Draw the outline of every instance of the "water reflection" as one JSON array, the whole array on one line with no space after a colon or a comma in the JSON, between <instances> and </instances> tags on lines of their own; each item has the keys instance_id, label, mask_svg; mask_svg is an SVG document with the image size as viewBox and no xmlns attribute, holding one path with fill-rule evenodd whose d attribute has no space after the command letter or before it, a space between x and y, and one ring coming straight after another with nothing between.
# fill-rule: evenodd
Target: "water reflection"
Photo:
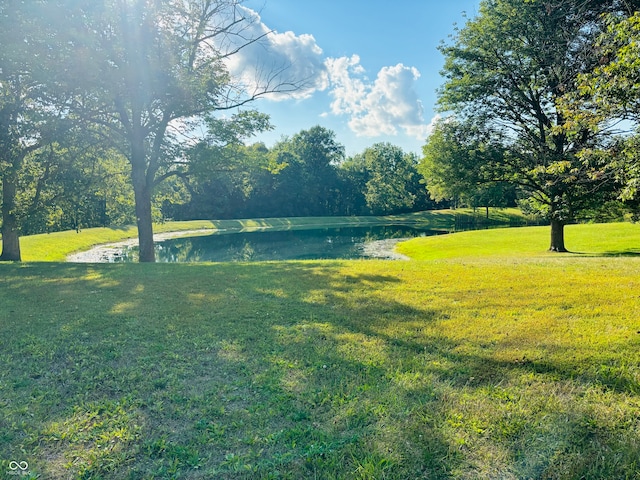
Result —
<instances>
[{"instance_id":1,"label":"water reflection","mask_svg":"<svg viewBox=\"0 0 640 480\"><path fill-rule=\"evenodd\" d=\"M166 240L156 243L156 258L158 262L238 262L280 260L337 259L346 259L365 258L371 256L370 249L365 250L364 245L377 240L408 238L435 234L440 232L419 229L402 226L380 226L376 227L356 227L290 231L273 231L187 237ZM115 262L137 262L138 252L137 246L123 247L123 251L109 260Z\"/></svg>"}]
</instances>

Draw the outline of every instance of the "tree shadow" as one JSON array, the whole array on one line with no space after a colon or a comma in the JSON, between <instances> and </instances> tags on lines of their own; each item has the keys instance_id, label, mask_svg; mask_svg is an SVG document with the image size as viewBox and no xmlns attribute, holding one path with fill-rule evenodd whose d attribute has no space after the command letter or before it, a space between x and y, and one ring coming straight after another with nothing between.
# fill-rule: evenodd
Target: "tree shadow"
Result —
<instances>
[{"instance_id":1,"label":"tree shadow","mask_svg":"<svg viewBox=\"0 0 640 480\"><path fill-rule=\"evenodd\" d=\"M640 256L640 250L636 249L627 249L623 250L617 250L598 252L586 252L572 251L566 252L576 255L588 257L636 257Z\"/></svg>"},{"instance_id":2,"label":"tree shadow","mask_svg":"<svg viewBox=\"0 0 640 480\"><path fill-rule=\"evenodd\" d=\"M115 478L170 477L180 474L189 478L268 478L276 473L283 478L450 478L475 471L495 458L493 477L503 468L505 478L542 478L570 448L588 448L571 442L577 432L594 427L594 405L580 402L585 393L597 387L614 395L637 395L639 391L634 371L586 369L582 357L562 364L545 357L504 359L497 348L484 345L480 337L454 341L443 326L454 307L418 299L431 292L428 279L404 274L402 265L382 262L313 262L231 264L117 265L44 264L3 267L0 295L0 341L6 365L0 380L0 394L8 413L0 422L0 447L12 458L28 453L29 466L47 478L89 477ZM607 446L623 443L614 430L605 432L612 439ZM549 394L527 399L527 394L549 387Z\"/></svg>"},{"instance_id":3,"label":"tree shadow","mask_svg":"<svg viewBox=\"0 0 640 480\"><path fill-rule=\"evenodd\" d=\"M610 251L603 252L599 255L601 256L608 257L635 257L640 256L640 250L634 249L630 249L626 250L616 251Z\"/></svg>"}]
</instances>

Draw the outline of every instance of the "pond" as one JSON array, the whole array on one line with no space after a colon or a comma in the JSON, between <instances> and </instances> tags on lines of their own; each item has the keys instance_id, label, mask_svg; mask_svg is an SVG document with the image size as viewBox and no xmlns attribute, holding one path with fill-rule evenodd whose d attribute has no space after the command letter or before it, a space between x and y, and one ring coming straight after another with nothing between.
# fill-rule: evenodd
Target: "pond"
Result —
<instances>
[{"instance_id":1,"label":"pond","mask_svg":"<svg viewBox=\"0 0 640 480\"><path fill-rule=\"evenodd\" d=\"M205 235L167 239L156 242L156 261L163 262L236 262L282 260L339 259L374 258L387 258L398 259L402 256L393 253L394 244L401 239L437 234L441 232L402 226L387 225L372 227L348 227L305 230L271 231ZM136 262L138 257L138 247L134 245L123 245L116 248L111 247L98 259L94 257L90 261L123 262ZM84 261L81 257L74 261Z\"/></svg>"}]
</instances>

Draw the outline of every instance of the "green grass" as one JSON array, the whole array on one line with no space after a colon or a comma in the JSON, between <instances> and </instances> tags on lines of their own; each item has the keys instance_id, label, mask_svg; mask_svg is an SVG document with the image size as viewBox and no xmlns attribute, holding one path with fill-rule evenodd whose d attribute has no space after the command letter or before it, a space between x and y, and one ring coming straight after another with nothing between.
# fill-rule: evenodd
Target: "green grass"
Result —
<instances>
[{"instance_id":1,"label":"green grass","mask_svg":"<svg viewBox=\"0 0 640 480\"><path fill-rule=\"evenodd\" d=\"M222 479L489 479L565 479L640 478L640 262L637 224L571 226L567 231L567 246L581 254L555 255L545 253L547 228L499 229L413 240L405 245L415 256L438 248L439 255L408 262L362 260L223 264L137 264L101 265L38 263L0 265L0 477L9 478L9 461L28 461L31 479L148 479L155 478Z\"/></svg>"},{"instance_id":2,"label":"green grass","mask_svg":"<svg viewBox=\"0 0 640 480\"><path fill-rule=\"evenodd\" d=\"M584 255L640 255L640 225L627 223L569 225L565 227L565 244L570 253L560 254L547 252L550 242L550 226L519 228L458 232L454 234L419 238L405 242L398 246L398 251L417 260L431 260L462 257L550 257Z\"/></svg>"},{"instance_id":3,"label":"green grass","mask_svg":"<svg viewBox=\"0 0 640 480\"><path fill-rule=\"evenodd\" d=\"M401 215L353 217L308 217L231 220L167 222L153 226L155 233L209 229L216 230L221 233L246 232L260 230L295 230L319 228L329 228L343 226L371 226L391 224L403 224L446 231L454 230L456 224L488 223L480 211L474 212L468 209L431 211ZM69 254L88 249L94 245L115 242L137 236L137 228L132 226L84 229L79 232L71 231L58 232L29 236L21 238L22 260L27 261L64 261ZM491 209L488 224L517 225L532 221L523 215L516 209Z\"/></svg>"}]
</instances>

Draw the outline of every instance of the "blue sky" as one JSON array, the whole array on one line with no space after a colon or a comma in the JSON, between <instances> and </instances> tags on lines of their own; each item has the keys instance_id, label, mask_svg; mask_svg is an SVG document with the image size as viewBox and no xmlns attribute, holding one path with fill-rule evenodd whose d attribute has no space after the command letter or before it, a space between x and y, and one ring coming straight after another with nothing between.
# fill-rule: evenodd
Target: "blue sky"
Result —
<instances>
[{"instance_id":1,"label":"blue sky","mask_svg":"<svg viewBox=\"0 0 640 480\"><path fill-rule=\"evenodd\" d=\"M287 74L295 78L307 78L306 87L289 96L277 96L255 102L252 107L269 114L276 129L249 141L264 141L268 147L283 137L317 125L333 130L338 141L345 146L348 155L362 152L366 147L378 142L391 142L409 152L420 153L435 115L436 89L443 83L440 74L444 59L436 47L466 21L463 12L472 18L477 12L480 0L319 0L245 0L244 5L253 17L255 32L274 30L264 43L237 56L229 69L234 73L245 76L246 83L260 74L250 66L258 64L274 66L288 64Z\"/></svg>"}]
</instances>

